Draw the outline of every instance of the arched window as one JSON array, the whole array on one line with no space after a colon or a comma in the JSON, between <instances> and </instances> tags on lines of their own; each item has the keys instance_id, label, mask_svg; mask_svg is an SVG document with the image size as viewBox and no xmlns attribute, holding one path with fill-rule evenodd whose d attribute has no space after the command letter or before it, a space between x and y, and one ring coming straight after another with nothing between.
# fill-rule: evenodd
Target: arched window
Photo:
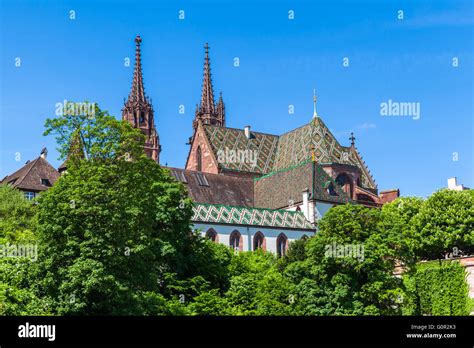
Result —
<instances>
[{"instance_id":1,"label":"arched window","mask_svg":"<svg viewBox=\"0 0 474 348\"><path fill-rule=\"evenodd\" d=\"M254 251L259 249L266 250L266 241L264 235L259 231L254 235L253 240L253 249Z\"/></svg>"},{"instance_id":2,"label":"arched window","mask_svg":"<svg viewBox=\"0 0 474 348\"><path fill-rule=\"evenodd\" d=\"M218 236L217 232L213 229L211 227L206 233L206 238L210 239L213 242L218 242Z\"/></svg>"},{"instance_id":3,"label":"arched window","mask_svg":"<svg viewBox=\"0 0 474 348\"><path fill-rule=\"evenodd\" d=\"M338 185L342 187L343 191L350 197L352 198L353 188L353 184L351 179L346 173L342 173L338 175L335 180Z\"/></svg>"},{"instance_id":4,"label":"arched window","mask_svg":"<svg viewBox=\"0 0 474 348\"><path fill-rule=\"evenodd\" d=\"M141 123L139 124L144 123L145 119L145 114L142 110L142 112L140 112L139 123Z\"/></svg>"},{"instance_id":5,"label":"arched window","mask_svg":"<svg viewBox=\"0 0 474 348\"><path fill-rule=\"evenodd\" d=\"M282 256L286 255L287 250L288 246L288 239L285 234L281 233L277 238L276 247L277 245L277 255L281 257Z\"/></svg>"},{"instance_id":6,"label":"arched window","mask_svg":"<svg viewBox=\"0 0 474 348\"><path fill-rule=\"evenodd\" d=\"M200 146L198 146L197 151L196 158L197 156L197 171L202 171L202 152Z\"/></svg>"},{"instance_id":7,"label":"arched window","mask_svg":"<svg viewBox=\"0 0 474 348\"><path fill-rule=\"evenodd\" d=\"M231 233L229 241L229 246L235 250L243 251L243 243L241 233L236 230L235 230Z\"/></svg>"}]
</instances>

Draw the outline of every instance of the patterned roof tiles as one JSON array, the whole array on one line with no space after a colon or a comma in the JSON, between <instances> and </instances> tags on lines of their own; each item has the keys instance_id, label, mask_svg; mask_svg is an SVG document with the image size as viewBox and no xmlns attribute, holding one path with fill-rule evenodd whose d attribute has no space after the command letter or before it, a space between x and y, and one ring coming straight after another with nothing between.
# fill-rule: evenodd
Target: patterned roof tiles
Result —
<instances>
[{"instance_id":1,"label":"patterned roof tiles","mask_svg":"<svg viewBox=\"0 0 474 348\"><path fill-rule=\"evenodd\" d=\"M197 222L246 225L269 227L304 229L309 229L314 230L315 228L305 217L303 213L295 211L279 210L233 206L218 205L195 203L193 207L193 213L192 221Z\"/></svg>"},{"instance_id":2,"label":"patterned roof tiles","mask_svg":"<svg viewBox=\"0 0 474 348\"><path fill-rule=\"evenodd\" d=\"M236 155L240 151L251 151L256 154L255 167L253 161L226 161L229 157L224 155L224 161L219 161L220 167L226 169L263 174L267 174L300 164L311 158L311 149L314 145L316 163L337 163L357 166L361 172L361 186L371 189L377 189L375 182L362 158L354 147L341 146L324 122L319 117L313 119L307 124L279 136L251 131L251 139L247 138L243 129L239 129L204 125L205 132L214 153L217 159L220 152L224 154L231 149Z\"/></svg>"}]
</instances>

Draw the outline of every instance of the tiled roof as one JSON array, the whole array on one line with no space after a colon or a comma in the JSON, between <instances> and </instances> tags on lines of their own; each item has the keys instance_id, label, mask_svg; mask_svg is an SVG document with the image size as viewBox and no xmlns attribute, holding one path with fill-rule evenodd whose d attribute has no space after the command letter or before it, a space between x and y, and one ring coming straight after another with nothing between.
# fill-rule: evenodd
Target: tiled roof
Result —
<instances>
[{"instance_id":1,"label":"tiled roof","mask_svg":"<svg viewBox=\"0 0 474 348\"><path fill-rule=\"evenodd\" d=\"M314 200L338 203L345 203L351 201L347 195L324 170L321 166L308 160L297 165L274 172L260 178L254 179L254 196L255 206L276 209L284 208L302 201L302 194L303 190L308 189L311 194L314 194ZM331 184L334 193L330 194L328 189Z\"/></svg>"},{"instance_id":2,"label":"tiled roof","mask_svg":"<svg viewBox=\"0 0 474 348\"><path fill-rule=\"evenodd\" d=\"M251 136L249 140L246 136L244 130L232 128L222 127L205 124L203 126L216 158L218 158L219 151L224 154L228 151L234 150L236 154L240 151L251 151L252 155L256 153L256 160L255 165L250 161L231 161L218 164L222 168L231 169L240 171L253 172L264 174L270 172L274 166L274 162L278 140L278 136L251 131Z\"/></svg>"},{"instance_id":3,"label":"tiled roof","mask_svg":"<svg viewBox=\"0 0 474 348\"><path fill-rule=\"evenodd\" d=\"M220 204L242 206L253 206L253 180L250 178L241 178L219 174L214 174L174 168L162 167L170 170L172 176L177 180L183 183L187 190L190 198L195 202L201 203Z\"/></svg>"},{"instance_id":4,"label":"tiled roof","mask_svg":"<svg viewBox=\"0 0 474 348\"><path fill-rule=\"evenodd\" d=\"M192 222L231 224L286 228L299 229L309 229L314 230L314 226L307 220L302 212L281 210L264 209L233 206L202 204L196 203L193 207L193 213Z\"/></svg>"},{"instance_id":5,"label":"tiled roof","mask_svg":"<svg viewBox=\"0 0 474 348\"><path fill-rule=\"evenodd\" d=\"M310 123L279 136L261 133L251 131L251 139L247 138L243 129L238 129L208 125L203 125L207 137L215 157L219 158L219 152L224 154L228 151L251 151L256 154L256 162L255 166L249 161L235 161L225 162L219 161L219 167L227 169L262 174L266 174L284 169L304 162L311 158L311 147L314 146L316 163L336 163L353 165L359 167L361 174L361 185L366 188L375 190L377 187L365 163L355 148L341 146L337 140L324 123L320 117L311 119Z\"/></svg>"},{"instance_id":6,"label":"tiled roof","mask_svg":"<svg viewBox=\"0 0 474 348\"><path fill-rule=\"evenodd\" d=\"M364 187L377 188L368 170L355 149L348 147L341 146L335 137L324 123L321 118L317 117L312 119L310 123L284 134L279 137L278 147L273 171L277 171L295 165L311 158L311 147L314 146L316 163L335 163L355 165L361 170L361 182Z\"/></svg>"},{"instance_id":7,"label":"tiled roof","mask_svg":"<svg viewBox=\"0 0 474 348\"><path fill-rule=\"evenodd\" d=\"M40 156L34 160L29 162L14 173L6 177L2 181L3 184L10 184L13 186L23 190L40 191L45 191L56 182L60 175L58 171L48 163L45 159ZM43 182L43 178L49 181L49 185L45 185L46 182Z\"/></svg>"}]
</instances>

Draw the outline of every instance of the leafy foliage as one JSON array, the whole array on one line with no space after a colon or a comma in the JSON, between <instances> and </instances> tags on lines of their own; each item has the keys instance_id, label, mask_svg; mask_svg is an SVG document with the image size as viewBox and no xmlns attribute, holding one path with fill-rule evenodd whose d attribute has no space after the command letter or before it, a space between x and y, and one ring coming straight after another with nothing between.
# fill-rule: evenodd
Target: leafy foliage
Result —
<instances>
[{"instance_id":1,"label":"leafy foliage","mask_svg":"<svg viewBox=\"0 0 474 348\"><path fill-rule=\"evenodd\" d=\"M406 314L441 315L469 315L468 287L465 278L465 269L457 262L448 261L438 262L434 261L420 264L415 272L405 275L405 282L409 284L407 293L408 293Z\"/></svg>"}]
</instances>

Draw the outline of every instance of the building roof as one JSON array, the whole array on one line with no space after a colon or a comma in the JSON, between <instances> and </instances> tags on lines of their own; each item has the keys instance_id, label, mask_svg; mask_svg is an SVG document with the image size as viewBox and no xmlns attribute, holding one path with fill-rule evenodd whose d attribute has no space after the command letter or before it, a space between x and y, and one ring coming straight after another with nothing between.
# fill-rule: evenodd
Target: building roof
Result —
<instances>
[{"instance_id":1,"label":"building roof","mask_svg":"<svg viewBox=\"0 0 474 348\"><path fill-rule=\"evenodd\" d=\"M273 168L279 136L251 131L251 135L250 139L247 138L243 129L239 129L203 124L204 130L216 158L219 158L219 153L227 155L223 161L219 161L219 166L222 168L247 172L253 172L261 174L265 174L271 172ZM232 160L231 155L229 151L235 151L235 155L239 155L239 151L247 151L252 156L246 161ZM256 161L253 161L254 157L254 153Z\"/></svg>"},{"instance_id":2,"label":"building roof","mask_svg":"<svg viewBox=\"0 0 474 348\"><path fill-rule=\"evenodd\" d=\"M202 223L213 223L239 225L246 225L266 227L270 227L314 230L315 228L305 217L302 212L295 211L279 210L233 206L196 203L193 207L193 213L192 221Z\"/></svg>"},{"instance_id":3,"label":"building roof","mask_svg":"<svg viewBox=\"0 0 474 348\"><path fill-rule=\"evenodd\" d=\"M215 174L201 172L176 168L172 168L162 167L170 170L172 176L178 181L182 182L185 186L191 199L195 202L200 203L220 204L241 206L246 207L252 207L254 204L253 183L252 179L234 177L229 175Z\"/></svg>"},{"instance_id":4,"label":"building roof","mask_svg":"<svg viewBox=\"0 0 474 348\"><path fill-rule=\"evenodd\" d=\"M291 206L302 201L302 191L307 190L312 194L311 198L319 201L323 201L335 203L344 203L352 201L347 195L324 170L319 164L315 163L310 160L307 160L299 164L270 173L262 177L254 179L254 196L255 206L260 207L266 207L274 209L278 209Z\"/></svg>"},{"instance_id":5,"label":"building roof","mask_svg":"<svg viewBox=\"0 0 474 348\"><path fill-rule=\"evenodd\" d=\"M311 158L312 147L314 148L315 160L319 163L337 163L357 166L361 173L361 185L366 188L376 190L377 186L367 166L354 146L345 147L340 144L324 123L321 118L316 117L306 124L280 136L251 131L251 138L247 138L243 129L238 129L204 124L203 127L215 158L219 159L219 154L223 155L223 161L218 160L220 168L262 174L264 175L300 164ZM247 160L231 160L231 156L239 156L245 152L253 157Z\"/></svg>"},{"instance_id":6,"label":"building roof","mask_svg":"<svg viewBox=\"0 0 474 348\"><path fill-rule=\"evenodd\" d=\"M11 175L7 176L2 180L2 184L9 184L22 190L39 191L45 191L54 184L60 175L56 169L47 162L47 160L40 156L34 160L28 162L22 167Z\"/></svg>"}]
</instances>

